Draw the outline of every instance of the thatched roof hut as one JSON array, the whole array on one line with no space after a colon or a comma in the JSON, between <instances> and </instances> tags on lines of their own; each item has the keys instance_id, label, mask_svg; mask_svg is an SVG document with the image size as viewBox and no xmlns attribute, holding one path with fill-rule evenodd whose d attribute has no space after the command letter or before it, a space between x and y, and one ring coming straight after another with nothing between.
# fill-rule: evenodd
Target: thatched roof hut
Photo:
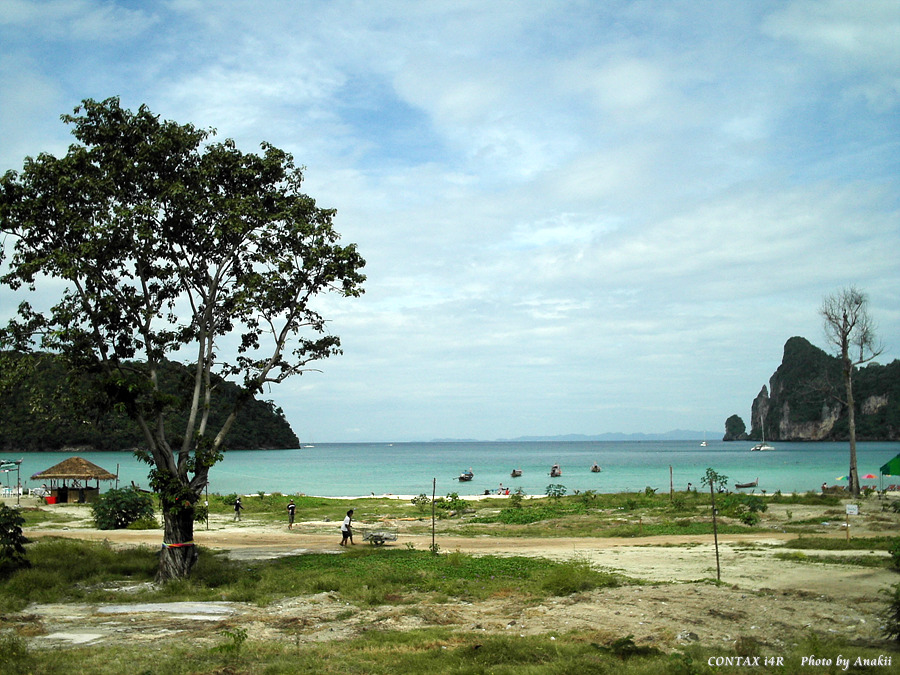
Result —
<instances>
[{"instance_id":1,"label":"thatched roof hut","mask_svg":"<svg viewBox=\"0 0 900 675\"><path fill-rule=\"evenodd\" d=\"M71 457L54 466L33 475L31 480L51 481L51 485L56 481L62 481L65 485L65 481L83 481L96 480L99 488L99 481L117 480L117 476L91 462L79 457Z\"/></svg>"}]
</instances>

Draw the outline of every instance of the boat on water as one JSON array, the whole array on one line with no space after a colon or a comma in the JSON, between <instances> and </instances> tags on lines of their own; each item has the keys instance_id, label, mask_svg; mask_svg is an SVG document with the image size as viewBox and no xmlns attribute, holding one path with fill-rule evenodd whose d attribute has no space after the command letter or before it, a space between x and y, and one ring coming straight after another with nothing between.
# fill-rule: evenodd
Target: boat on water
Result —
<instances>
[{"instance_id":1,"label":"boat on water","mask_svg":"<svg viewBox=\"0 0 900 675\"><path fill-rule=\"evenodd\" d=\"M466 482L470 481L474 478L474 474L471 468L467 469L469 470L463 471L458 477L459 482Z\"/></svg>"},{"instance_id":2,"label":"boat on water","mask_svg":"<svg viewBox=\"0 0 900 675\"><path fill-rule=\"evenodd\" d=\"M520 469L513 469L511 472L511 477L520 477L522 474L522 470Z\"/></svg>"},{"instance_id":3,"label":"boat on water","mask_svg":"<svg viewBox=\"0 0 900 675\"><path fill-rule=\"evenodd\" d=\"M550 476L553 477L560 477L562 474L561 468L560 468L559 464L555 464L551 467L550 472Z\"/></svg>"},{"instance_id":4,"label":"boat on water","mask_svg":"<svg viewBox=\"0 0 900 675\"><path fill-rule=\"evenodd\" d=\"M758 477L755 481L746 483L736 483L735 486L736 489L741 489L754 488L758 487L759 480Z\"/></svg>"},{"instance_id":5,"label":"boat on water","mask_svg":"<svg viewBox=\"0 0 900 675\"><path fill-rule=\"evenodd\" d=\"M594 463L591 467L591 472L597 473L602 472L602 468L595 462Z\"/></svg>"},{"instance_id":6,"label":"boat on water","mask_svg":"<svg viewBox=\"0 0 900 675\"><path fill-rule=\"evenodd\" d=\"M700 443L700 447L707 447L708 445L707 440L706 442L705 440Z\"/></svg>"},{"instance_id":7,"label":"boat on water","mask_svg":"<svg viewBox=\"0 0 900 675\"><path fill-rule=\"evenodd\" d=\"M764 431L762 433L762 438L761 442L751 448L751 451L772 451L776 448L766 443Z\"/></svg>"}]
</instances>

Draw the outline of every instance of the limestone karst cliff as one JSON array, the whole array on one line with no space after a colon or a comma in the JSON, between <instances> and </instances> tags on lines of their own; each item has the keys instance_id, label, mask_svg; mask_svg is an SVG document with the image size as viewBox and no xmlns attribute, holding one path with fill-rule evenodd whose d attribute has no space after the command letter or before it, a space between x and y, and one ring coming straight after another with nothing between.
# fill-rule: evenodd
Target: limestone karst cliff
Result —
<instances>
[{"instance_id":1,"label":"limestone karst cliff","mask_svg":"<svg viewBox=\"0 0 900 675\"><path fill-rule=\"evenodd\" d=\"M846 440L848 436L847 415L839 359L828 354L801 337L792 337L785 344L782 363L751 404L750 432L739 437L727 431L735 429L734 421L727 426L724 440L761 439L772 441L829 441ZM900 441L900 360L887 365L872 363L855 371L853 380L858 440Z\"/></svg>"}]
</instances>

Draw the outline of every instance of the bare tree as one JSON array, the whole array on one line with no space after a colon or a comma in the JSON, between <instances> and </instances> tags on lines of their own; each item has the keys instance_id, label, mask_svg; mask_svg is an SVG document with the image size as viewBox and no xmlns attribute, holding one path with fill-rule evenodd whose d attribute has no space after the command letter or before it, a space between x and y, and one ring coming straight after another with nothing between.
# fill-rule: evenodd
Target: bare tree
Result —
<instances>
[{"instance_id":1,"label":"bare tree","mask_svg":"<svg viewBox=\"0 0 900 675\"><path fill-rule=\"evenodd\" d=\"M860 492L857 464L856 443L855 406L852 387L853 371L859 366L875 359L882 353L883 347L875 338L875 325L868 313L868 295L851 286L824 298L820 312L824 320L824 327L827 340L838 349L841 362L845 396L843 403L847 407L848 417L850 452L849 485L854 498L859 496Z\"/></svg>"}]
</instances>

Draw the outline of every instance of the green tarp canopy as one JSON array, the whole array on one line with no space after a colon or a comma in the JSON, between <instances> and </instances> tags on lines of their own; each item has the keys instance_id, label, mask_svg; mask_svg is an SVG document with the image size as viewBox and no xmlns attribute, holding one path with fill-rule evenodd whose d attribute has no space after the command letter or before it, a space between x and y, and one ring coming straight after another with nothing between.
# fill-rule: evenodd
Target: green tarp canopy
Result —
<instances>
[{"instance_id":1,"label":"green tarp canopy","mask_svg":"<svg viewBox=\"0 0 900 675\"><path fill-rule=\"evenodd\" d=\"M880 475L893 475L897 476L900 475L900 453L880 468Z\"/></svg>"}]
</instances>

